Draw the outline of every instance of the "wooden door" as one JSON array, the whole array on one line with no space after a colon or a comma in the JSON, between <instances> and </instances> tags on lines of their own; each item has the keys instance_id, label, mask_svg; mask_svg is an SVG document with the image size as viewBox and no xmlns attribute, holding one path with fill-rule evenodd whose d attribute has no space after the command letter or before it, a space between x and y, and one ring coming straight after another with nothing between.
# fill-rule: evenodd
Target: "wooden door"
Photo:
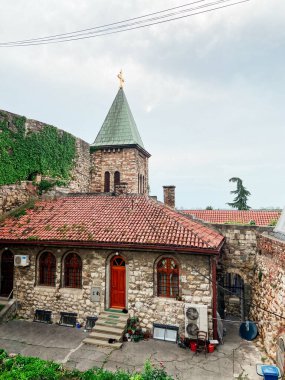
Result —
<instances>
[{"instance_id":1,"label":"wooden door","mask_svg":"<svg viewBox=\"0 0 285 380\"><path fill-rule=\"evenodd\" d=\"M121 309L125 308L126 303L126 275L125 262L123 258L119 256L115 256L111 261L111 283L110 290L111 288L110 301L110 308L117 308Z\"/></svg>"},{"instance_id":2,"label":"wooden door","mask_svg":"<svg viewBox=\"0 0 285 380\"><path fill-rule=\"evenodd\" d=\"M10 294L13 288L14 263L14 257L11 251L7 250L6 250L2 253L1 262L1 288L0 295L4 297L8 297Z\"/></svg>"}]
</instances>

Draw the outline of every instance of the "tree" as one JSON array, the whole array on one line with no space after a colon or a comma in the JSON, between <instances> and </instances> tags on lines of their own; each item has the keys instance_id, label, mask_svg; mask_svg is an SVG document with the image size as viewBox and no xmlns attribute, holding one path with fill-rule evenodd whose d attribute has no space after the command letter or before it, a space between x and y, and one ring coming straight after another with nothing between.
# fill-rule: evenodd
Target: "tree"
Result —
<instances>
[{"instance_id":1,"label":"tree","mask_svg":"<svg viewBox=\"0 0 285 380\"><path fill-rule=\"evenodd\" d=\"M226 203L230 206L239 210L249 210L251 207L247 205L247 200L251 193L244 187L241 179L237 177L233 177L228 181L232 182L236 182L237 184L237 189L232 191L231 190L231 194L236 194L236 196L233 201L232 203Z\"/></svg>"}]
</instances>

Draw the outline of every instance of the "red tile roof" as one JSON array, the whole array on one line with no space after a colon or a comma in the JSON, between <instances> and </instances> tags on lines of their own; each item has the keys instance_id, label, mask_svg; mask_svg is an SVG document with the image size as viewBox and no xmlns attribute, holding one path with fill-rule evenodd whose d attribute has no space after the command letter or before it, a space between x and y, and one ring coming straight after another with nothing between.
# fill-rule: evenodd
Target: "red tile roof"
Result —
<instances>
[{"instance_id":1,"label":"red tile roof","mask_svg":"<svg viewBox=\"0 0 285 380\"><path fill-rule=\"evenodd\" d=\"M0 240L25 243L48 242L76 242L86 245L101 246L120 245L138 248L142 246L161 249L167 247L180 248L181 250L218 251L223 241L223 236L211 229L186 217L158 202L148 197L141 195L127 195L115 196L87 194L69 196L50 201L41 201L37 203L35 209L27 210L27 214L18 219L10 217L5 220L0 228Z\"/></svg>"},{"instance_id":2,"label":"red tile roof","mask_svg":"<svg viewBox=\"0 0 285 380\"><path fill-rule=\"evenodd\" d=\"M234 210L183 210L182 212L188 215L192 215L196 218L202 220L206 222L222 224L227 223L235 223L249 224L253 220L257 226L268 226L273 220L278 220L281 214L281 211L275 211L253 210L244 211Z\"/></svg>"}]
</instances>

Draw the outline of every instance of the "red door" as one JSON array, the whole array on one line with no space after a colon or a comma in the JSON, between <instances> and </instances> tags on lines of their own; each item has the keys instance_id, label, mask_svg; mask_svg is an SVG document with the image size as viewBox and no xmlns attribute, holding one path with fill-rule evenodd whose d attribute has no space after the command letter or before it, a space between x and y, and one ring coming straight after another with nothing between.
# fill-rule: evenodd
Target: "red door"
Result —
<instances>
[{"instance_id":1,"label":"red door","mask_svg":"<svg viewBox=\"0 0 285 380\"><path fill-rule=\"evenodd\" d=\"M125 262L123 258L119 256L115 256L111 261L111 283L110 306L112 308L118 308L122 309L125 308L126 290L126 277Z\"/></svg>"}]
</instances>

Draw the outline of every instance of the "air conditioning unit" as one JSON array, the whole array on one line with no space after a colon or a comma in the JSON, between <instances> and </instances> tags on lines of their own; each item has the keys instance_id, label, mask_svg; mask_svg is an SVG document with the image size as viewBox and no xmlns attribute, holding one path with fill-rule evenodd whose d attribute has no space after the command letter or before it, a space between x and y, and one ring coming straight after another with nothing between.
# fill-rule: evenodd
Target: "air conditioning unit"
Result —
<instances>
[{"instance_id":1,"label":"air conditioning unit","mask_svg":"<svg viewBox=\"0 0 285 380\"><path fill-rule=\"evenodd\" d=\"M14 265L17 267L21 267L19 266L23 267L28 266L30 264L29 257L28 255L15 255L14 258Z\"/></svg>"},{"instance_id":2,"label":"air conditioning unit","mask_svg":"<svg viewBox=\"0 0 285 380\"><path fill-rule=\"evenodd\" d=\"M189 338L190 339L196 339L197 337L197 332L200 331L204 331L208 333L208 318L207 307L206 305L194 304L185 304L185 336Z\"/></svg>"}]
</instances>

